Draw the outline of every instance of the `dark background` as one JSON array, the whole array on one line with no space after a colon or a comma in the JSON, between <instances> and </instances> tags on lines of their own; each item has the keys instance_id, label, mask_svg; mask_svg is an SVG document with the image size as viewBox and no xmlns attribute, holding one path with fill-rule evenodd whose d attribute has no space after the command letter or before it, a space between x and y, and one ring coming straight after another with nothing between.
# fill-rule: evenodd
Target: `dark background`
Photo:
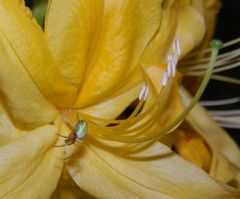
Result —
<instances>
[{"instance_id":1,"label":"dark background","mask_svg":"<svg viewBox=\"0 0 240 199\"><path fill-rule=\"evenodd\" d=\"M214 37L219 39L224 42L240 37L240 0L222 0L222 8L218 14L218 18L217 23L215 36ZM232 84L211 80L201 100L208 100L225 99L235 97L240 97L240 86ZM240 146L240 129L226 129L229 133L236 141ZM240 67L224 72L224 75L233 77L240 78ZM230 105L227 106L215 107L212 108L219 109L240 109L240 103L236 104ZM30 8L32 4L32 0L25 0L27 4Z\"/></svg>"},{"instance_id":2,"label":"dark background","mask_svg":"<svg viewBox=\"0 0 240 199\"><path fill-rule=\"evenodd\" d=\"M218 15L215 37L225 42L236 38L240 36L240 0L222 0L222 8ZM225 99L235 97L240 97L240 85L236 85L222 82L218 81L211 80L202 98L202 99L206 100L217 99ZM240 129L226 129L229 133L236 141L240 146ZM222 73L227 76L235 77L236 78L240 78L240 62L239 67ZM240 109L240 103L231 105L218 107L212 107L218 109Z\"/></svg>"}]
</instances>

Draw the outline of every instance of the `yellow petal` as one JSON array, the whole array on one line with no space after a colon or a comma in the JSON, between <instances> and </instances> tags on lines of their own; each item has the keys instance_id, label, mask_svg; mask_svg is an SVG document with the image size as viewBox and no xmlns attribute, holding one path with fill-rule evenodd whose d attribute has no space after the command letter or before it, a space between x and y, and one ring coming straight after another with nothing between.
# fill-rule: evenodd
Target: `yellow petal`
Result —
<instances>
[{"instance_id":1,"label":"yellow petal","mask_svg":"<svg viewBox=\"0 0 240 199\"><path fill-rule=\"evenodd\" d=\"M29 15L23 10L22 6L20 6L18 1L10 1L0 0L0 18L2 19L0 22L1 40L5 39L9 46L14 53L14 58L18 60L18 62L22 64L17 66L25 70L36 85L48 100L52 102L55 105L63 107L71 104L76 94L77 88L72 85L67 84L64 79L59 72L49 52L45 38L43 33L41 29L37 24L33 22ZM7 67L7 66L1 64L1 67ZM14 73L14 71L10 71L10 72Z\"/></svg>"},{"instance_id":2,"label":"yellow petal","mask_svg":"<svg viewBox=\"0 0 240 199\"><path fill-rule=\"evenodd\" d=\"M166 1L162 7L162 13L160 25L156 33L149 43L145 49L144 53L142 56L141 61L145 64L154 65L158 65L163 62L163 60L166 56L172 45L173 39L174 39L177 25L177 8L173 1Z\"/></svg>"},{"instance_id":3,"label":"yellow petal","mask_svg":"<svg viewBox=\"0 0 240 199\"><path fill-rule=\"evenodd\" d=\"M6 107L1 103L1 99L0 102L0 139L0 147L9 143L20 137L24 136L26 133L26 132L16 128L15 127L13 122L7 111Z\"/></svg>"},{"instance_id":4,"label":"yellow petal","mask_svg":"<svg viewBox=\"0 0 240 199\"><path fill-rule=\"evenodd\" d=\"M141 85L139 85L120 95L101 103L78 110L82 113L84 113L93 116L106 119L113 119L120 115L135 99L137 99L141 89Z\"/></svg>"},{"instance_id":5,"label":"yellow petal","mask_svg":"<svg viewBox=\"0 0 240 199\"><path fill-rule=\"evenodd\" d=\"M216 181L210 177L202 170L185 161L175 154L167 147L159 143L152 144L151 146L130 156L121 156L117 148L108 149L107 147L95 142L92 140L86 140L84 141L76 154L77 157L67 163L67 167L70 174L80 188L98 198L104 198L106 199L114 197L119 199L122 198L157 198L161 199L165 198L190 199L202 199L202 197L209 199L222 198L222 197L237 193L237 190Z\"/></svg>"},{"instance_id":6,"label":"yellow petal","mask_svg":"<svg viewBox=\"0 0 240 199\"><path fill-rule=\"evenodd\" d=\"M39 126L43 124L49 123L53 120L57 113L54 107L47 101L34 83L21 62L18 58L2 33L0 31L0 52L1 56L0 63L0 88L5 98L5 102L8 106L14 118L25 125L33 127L34 126Z\"/></svg>"},{"instance_id":7,"label":"yellow petal","mask_svg":"<svg viewBox=\"0 0 240 199\"><path fill-rule=\"evenodd\" d=\"M12 142L0 147L0 152L1 156L0 161L0 197L12 199L17 198L32 199L33 197L38 198L49 198L53 192L57 185L58 180L62 171L63 163L62 159L63 149L57 148L52 148L56 139L56 134L57 129L53 126L47 125L36 129L22 137Z\"/></svg>"},{"instance_id":8,"label":"yellow petal","mask_svg":"<svg viewBox=\"0 0 240 199\"><path fill-rule=\"evenodd\" d=\"M78 98L76 104L80 107L98 102L101 98L111 94L108 91L114 88L134 70L139 65L140 57L149 41L152 38L160 24L161 8L162 0L156 0L150 1L146 0L126 1L121 0L119 1L111 1L109 0L104 2L104 9L103 16L101 20L101 27L97 44L93 53L85 74L85 79ZM94 12L91 10L86 11L89 13Z\"/></svg>"},{"instance_id":9,"label":"yellow petal","mask_svg":"<svg viewBox=\"0 0 240 199\"><path fill-rule=\"evenodd\" d=\"M79 188L68 174L65 168L64 170L58 184L58 186L51 198L52 199L95 199L87 193L83 191Z\"/></svg>"},{"instance_id":10,"label":"yellow petal","mask_svg":"<svg viewBox=\"0 0 240 199\"><path fill-rule=\"evenodd\" d=\"M103 10L104 4L102 0L93 0L89 1L81 0L50 0L49 3L46 19L45 26L45 30L50 49L56 61L58 67L61 73L66 79L68 81L76 85L80 85L84 77L84 73L87 66L88 65L94 51L99 35L100 28L102 21ZM62 16L60 21L59 16Z\"/></svg>"},{"instance_id":11,"label":"yellow petal","mask_svg":"<svg viewBox=\"0 0 240 199\"><path fill-rule=\"evenodd\" d=\"M240 151L238 147L234 142L227 134L208 114L205 110L198 105L196 105L187 118L187 120L194 128L205 140L210 148L212 152L213 158L210 171L210 175L224 182L229 182L239 175L240 175ZM192 99L187 92L182 90L182 95L185 102L187 103Z\"/></svg>"},{"instance_id":12,"label":"yellow petal","mask_svg":"<svg viewBox=\"0 0 240 199\"><path fill-rule=\"evenodd\" d=\"M204 17L205 24L206 28L206 32L203 39L198 47L200 49L208 48L209 42L212 38L215 31L215 27L217 18L217 14L220 9L221 5L220 1L216 0L209 0L205 1L199 0L194 0L192 3L194 8L196 8Z\"/></svg>"},{"instance_id":13,"label":"yellow petal","mask_svg":"<svg viewBox=\"0 0 240 199\"><path fill-rule=\"evenodd\" d=\"M51 199L96 199L92 197L85 193L79 188L77 186L75 187L70 187L72 186L63 187L61 186L57 188L57 189L52 196Z\"/></svg>"}]
</instances>

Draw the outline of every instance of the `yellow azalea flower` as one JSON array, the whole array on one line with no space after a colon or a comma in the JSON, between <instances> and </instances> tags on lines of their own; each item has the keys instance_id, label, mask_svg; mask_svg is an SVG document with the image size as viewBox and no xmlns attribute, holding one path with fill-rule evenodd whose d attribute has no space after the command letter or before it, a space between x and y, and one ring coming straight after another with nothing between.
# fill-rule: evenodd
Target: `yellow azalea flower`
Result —
<instances>
[{"instance_id":1,"label":"yellow azalea flower","mask_svg":"<svg viewBox=\"0 0 240 199\"><path fill-rule=\"evenodd\" d=\"M0 198L21 198L26 199L45 198L124 198L209 199L235 197L239 196L240 156L239 149L220 127L213 121L201 107L196 106L187 118L185 127L175 122L184 111L191 98L181 85L181 74L175 70L176 61L190 52L202 39L206 30L204 14L208 6L215 5L213 1L137 0L133 1L113 0L69 0L51 0L48 5L44 32L32 17L30 10L24 6L24 0L0 0L0 87L1 91L0 110ZM75 125L80 120L88 126L88 131L77 129L82 139L69 145L65 142ZM127 119L122 112L132 105L134 109ZM186 139L188 133L192 133L194 145ZM174 145L179 155L170 150ZM199 152L193 149L199 147Z\"/></svg>"}]
</instances>

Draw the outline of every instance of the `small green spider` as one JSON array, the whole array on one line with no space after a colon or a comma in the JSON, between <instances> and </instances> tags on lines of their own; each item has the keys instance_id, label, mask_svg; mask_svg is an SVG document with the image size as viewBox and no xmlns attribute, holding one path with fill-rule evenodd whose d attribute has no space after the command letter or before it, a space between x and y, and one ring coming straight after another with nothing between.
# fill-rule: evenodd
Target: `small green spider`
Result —
<instances>
[{"instance_id":1,"label":"small green spider","mask_svg":"<svg viewBox=\"0 0 240 199\"><path fill-rule=\"evenodd\" d=\"M67 122L67 124L70 128L72 130L70 134L68 136L64 136L59 134L58 135L65 138L64 143L64 144L56 146L54 147L62 147L74 144L76 141L77 140L82 140L85 136L88 130L88 126L86 121L84 120L78 120L74 127L73 127L69 124Z\"/></svg>"}]
</instances>

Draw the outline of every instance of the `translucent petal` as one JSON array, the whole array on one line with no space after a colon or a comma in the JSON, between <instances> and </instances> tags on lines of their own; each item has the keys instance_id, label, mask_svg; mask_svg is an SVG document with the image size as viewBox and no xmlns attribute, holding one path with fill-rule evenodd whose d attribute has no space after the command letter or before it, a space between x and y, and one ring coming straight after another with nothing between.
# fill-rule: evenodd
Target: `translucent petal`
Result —
<instances>
[{"instance_id":1,"label":"translucent petal","mask_svg":"<svg viewBox=\"0 0 240 199\"><path fill-rule=\"evenodd\" d=\"M55 105L63 107L69 105L72 101L76 94L77 88L72 85L67 84L64 79L59 72L49 52L45 38L43 33L40 27L36 25L23 10L22 6L19 5L19 2L15 1L8 1L0 0L0 16L1 20L0 22L1 40L5 40L11 49L14 53L14 57L22 64L18 66L22 68L27 73L47 99ZM1 64L1 67L6 67L6 66Z\"/></svg>"},{"instance_id":2,"label":"translucent petal","mask_svg":"<svg viewBox=\"0 0 240 199\"><path fill-rule=\"evenodd\" d=\"M207 199L223 198L225 196L230 196L237 193L237 190L227 185L222 184L208 176L204 171L187 162L174 153L167 147L159 143L151 144L150 146L146 147L132 155L128 156L122 156L120 152L117 148L109 148L93 140L86 140L82 144L73 161L69 161L67 164L68 171L80 188L98 198L103 198L107 199L113 196L116 198L167 198L167 199L172 198L184 199L188 198L195 199L202 199L202 196Z\"/></svg>"}]
</instances>

